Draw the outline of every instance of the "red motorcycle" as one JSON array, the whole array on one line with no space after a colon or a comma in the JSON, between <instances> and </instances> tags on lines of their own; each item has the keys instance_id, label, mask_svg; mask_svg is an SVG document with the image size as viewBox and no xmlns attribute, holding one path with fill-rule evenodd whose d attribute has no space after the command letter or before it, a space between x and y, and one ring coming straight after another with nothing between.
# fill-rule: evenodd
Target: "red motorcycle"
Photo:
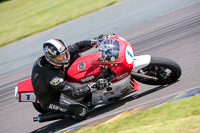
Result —
<instances>
[{"instance_id":1,"label":"red motorcycle","mask_svg":"<svg viewBox=\"0 0 200 133\"><path fill-rule=\"evenodd\" d=\"M86 105L89 109L93 108L97 105L102 104L107 104L118 100L139 89L138 81L145 84L152 85L163 85L171 83L177 81L181 75L181 69L179 65L175 62L171 60L164 58L156 57L152 57L149 55L145 55L135 56L133 46L123 38L117 35L112 36L103 36L102 38L98 38L99 45L97 49L91 49L92 53L88 55L83 56L77 59L70 67L67 72L67 80L71 85L75 86L79 86L97 81L99 79L108 79L110 82L109 86L102 90L98 90L92 93L90 97L84 97L76 100L79 102ZM19 99L19 102L32 102L34 107L37 111L41 113L38 117L34 117L34 121L38 121L41 122L65 117L63 113L49 113L41 107L37 98L34 94L33 89L31 82L31 78L23 81L19 82L15 89L15 97Z\"/></svg>"}]
</instances>

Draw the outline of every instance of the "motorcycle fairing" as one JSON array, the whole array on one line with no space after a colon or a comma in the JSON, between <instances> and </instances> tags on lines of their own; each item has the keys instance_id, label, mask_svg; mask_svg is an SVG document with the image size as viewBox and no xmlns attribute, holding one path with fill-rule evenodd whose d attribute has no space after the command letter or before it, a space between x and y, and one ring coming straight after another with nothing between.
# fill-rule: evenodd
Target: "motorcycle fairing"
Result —
<instances>
[{"instance_id":1,"label":"motorcycle fairing","mask_svg":"<svg viewBox=\"0 0 200 133\"><path fill-rule=\"evenodd\" d=\"M134 56L134 66L132 70L136 72L140 69L149 65L151 61L151 56L149 55L142 55L138 56Z\"/></svg>"},{"instance_id":2,"label":"motorcycle fairing","mask_svg":"<svg viewBox=\"0 0 200 133\"><path fill-rule=\"evenodd\" d=\"M19 99L19 102L38 102L38 101L34 93L30 77L29 79L27 79L18 83L18 85L15 89L15 97Z\"/></svg>"}]
</instances>

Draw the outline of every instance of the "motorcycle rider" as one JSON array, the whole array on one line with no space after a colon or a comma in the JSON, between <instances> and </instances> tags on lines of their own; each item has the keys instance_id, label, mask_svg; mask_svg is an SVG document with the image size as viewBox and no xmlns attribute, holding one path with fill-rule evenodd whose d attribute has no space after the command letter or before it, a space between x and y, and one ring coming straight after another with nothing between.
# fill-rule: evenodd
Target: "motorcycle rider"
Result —
<instances>
[{"instance_id":1,"label":"motorcycle rider","mask_svg":"<svg viewBox=\"0 0 200 133\"><path fill-rule=\"evenodd\" d=\"M91 94L91 92L96 90L89 85L84 85L80 87L75 87L69 84L66 80L67 75L66 72L70 66L75 60L81 56L80 53L90 49L98 46L96 40L87 40L81 41L67 47L62 40L58 39L50 39L43 44L43 49L44 55L36 60L33 66L32 73L31 77L35 95L36 95L42 108L49 111L54 112L62 112L70 116L74 119L79 121L80 120L86 119L88 110L86 106L75 101L75 99ZM104 86L105 84L101 82L100 86ZM97 87L97 89L102 89L99 87Z\"/></svg>"}]
</instances>

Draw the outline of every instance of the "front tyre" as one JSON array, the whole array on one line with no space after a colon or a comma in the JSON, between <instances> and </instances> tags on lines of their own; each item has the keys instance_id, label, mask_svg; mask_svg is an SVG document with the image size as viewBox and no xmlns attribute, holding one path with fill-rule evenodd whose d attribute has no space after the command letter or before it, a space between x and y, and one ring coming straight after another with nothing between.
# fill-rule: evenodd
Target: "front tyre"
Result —
<instances>
[{"instance_id":1,"label":"front tyre","mask_svg":"<svg viewBox=\"0 0 200 133\"><path fill-rule=\"evenodd\" d=\"M180 66L175 62L169 59L158 57L152 57L149 65L137 71L139 72L136 73L146 74L144 75L152 76L157 78L157 80L148 79L143 77L139 77L135 76L134 79L142 83L150 85L163 85L175 82L176 81L180 78L182 72Z\"/></svg>"}]
</instances>

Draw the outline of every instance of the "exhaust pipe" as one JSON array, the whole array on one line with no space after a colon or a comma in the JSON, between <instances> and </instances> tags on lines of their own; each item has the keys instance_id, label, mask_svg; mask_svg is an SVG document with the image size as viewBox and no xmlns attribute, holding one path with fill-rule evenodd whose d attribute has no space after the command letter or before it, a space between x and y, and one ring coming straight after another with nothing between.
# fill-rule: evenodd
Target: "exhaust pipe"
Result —
<instances>
[{"instance_id":1,"label":"exhaust pipe","mask_svg":"<svg viewBox=\"0 0 200 133\"><path fill-rule=\"evenodd\" d=\"M33 121L36 122L37 122L37 121L41 123L42 122L44 122L54 120L65 118L66 118L65 114L64 113L56 112L57 113L53 112L55 113L50 112L49 113L41 114L36 117L33 117Z\"/></svg>"}]
</instances>

